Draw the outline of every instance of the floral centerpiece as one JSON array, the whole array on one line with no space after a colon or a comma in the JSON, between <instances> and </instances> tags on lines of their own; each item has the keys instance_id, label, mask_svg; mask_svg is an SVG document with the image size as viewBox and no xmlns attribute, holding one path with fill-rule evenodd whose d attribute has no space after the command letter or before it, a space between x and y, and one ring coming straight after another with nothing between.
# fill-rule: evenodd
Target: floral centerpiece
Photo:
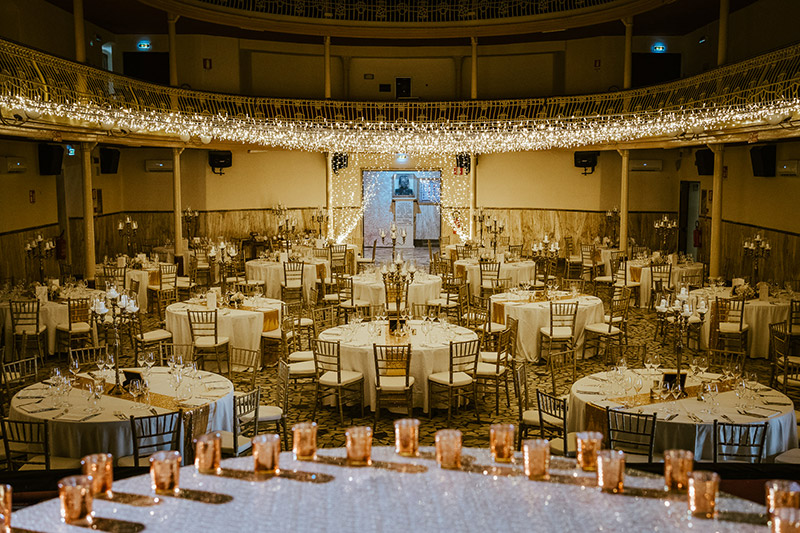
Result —
<instances>
[{"instance_id":1,"label":"floral centerpiece","mask_svg":"<svg viewBox=\"0 0 800 533\"><path fill-rule=\"evenodd\" d=\"M757 295L755 290L747 283L736 286L733 293L738 297L742 297L746 300L754 299Z\"/></svg>"},{"instance_id":2,"label":"floral centerpiece","mask_svg":"<svg viewBox=\"0 0 800 533\"><path fill-rule=\"evenodd\" d=\"M228 295L228 300L230 305L237 307L244 303L245 297L243 293L237 291Z\"/></svg>"},{"instance_id":3,"label":"floral centerpiece","mask_svg":"<svg viewBox=\"0 0 800 533\"><path fill-rule=\"evenodd\" d=\"M51 279L48 283L48 299L52 301L56 300L60 298L61 289L60 285L57 280Z\"/></svg>"}]
</instances>

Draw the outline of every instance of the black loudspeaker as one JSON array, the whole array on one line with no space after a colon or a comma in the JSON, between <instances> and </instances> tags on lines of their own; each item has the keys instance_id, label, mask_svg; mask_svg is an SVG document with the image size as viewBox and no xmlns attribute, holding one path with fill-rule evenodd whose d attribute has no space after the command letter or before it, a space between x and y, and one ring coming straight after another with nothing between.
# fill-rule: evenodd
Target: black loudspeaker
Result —
<instances>
[{"instance_id":1,"label":"black loudspeaker","mask_svg":"<svg viewBox=\"0 0 800 533\"><path fill-rule=\"evenodd\" d=\"M714 171L714 153L709 149L703 149L695 152L695 163L699 175L713 175Z\"/></svg>"},{"instance_id":2,"label":"black loudspeaker","mask_svg":"<svg viewBox=\"0 0 800 533\"><path fill-rule=\"evenodd\" d=\"M64 151L64 147L61 145L40 143L38 146L39 175L57 175L61 173Z\"/></svg>"},{"instance_id":3,"label":"black loudspeaker","mask_svg":"<svg viewBox=\"0 0 800 533\"><path fill-rule=\"evenodd\" d=\"M209 151L208 156L209 166L212 168L212 172L223 175L222 169L232 167L232 151Z\"/></svg>"},{"instance_id":4,"label":"black loudspeaker","mask_svg":"<svg viewBox=\"0 0 800 533\"><path fill-rule=\"evenodd\" d=\"M101 147L99 152L100 156L100 174L117 174L118 170L120 155L120 150L112 148Z\"/></svg>"},{"instance_id":5,"label":"black loudspeaker","mask_svg":"<svg viewBox=\"0 0 800 533\"><path fill-rule=\"evenodd\" d=\"M396 78L396 98L411 98L411 78Z\"/></svg>"},{"instance_id":6,"label":"black loudspeaker","mask_svg":"<svg viewBox=\"0 0 800 533\"><path fill-rule=\"evenodd\" d=\"M469 153L464 152L457 154L456 159L456 166L463 169L464 173L467 174L471 171L471 158Z\"/></svg>"},{"instance_id":7,"label":"black loudspeaker","mask_svg":"<svg viewBox=\"0 0 800 533\"><path fill-rule=\"evenodd\" d=\"M750 155L753 173L754 177L776 177L776 145L772 144L773 145L753 146L750 150Z\"/></svg>"},{"instance_id":8,"label":"black loudspeaker","mask_svg":"<svg viewBox=\"0 0 800 533\"><path fill-rule=\"evenodd\" d=\"M347 168L349 162L349 158L347 153L341 153L337 152L333 154L331 162L332 169L334 173L337 173L341 170Z\"/></svg>"},{"instance_id":9,"label":"black loudspeaker","mask_svg":"<svg viewBox=\"0 0 800 533\"><path fill-rule=\"evenodd\" d=\"M574 154L574 165L575 167L584 169L584 175L593 173L597 163L599 152L595 151L576 151ZM586 171L587 168L591 168L591 171Z\"/></svg>"}]
</instances>

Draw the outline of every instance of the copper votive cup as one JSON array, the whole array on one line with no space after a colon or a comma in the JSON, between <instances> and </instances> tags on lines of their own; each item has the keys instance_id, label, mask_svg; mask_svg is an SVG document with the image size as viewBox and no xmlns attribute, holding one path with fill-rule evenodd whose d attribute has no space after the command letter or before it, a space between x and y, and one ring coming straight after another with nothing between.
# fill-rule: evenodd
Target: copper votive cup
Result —
<instances>
[{"instance_id":1,"label":"copper votive cup","mask_svg":"<svg viewBox=\"0 0 800 533\"><path fill-rule=\"evenodd\" d=\"M688 475L688 508L689 514L695 517L706 518L714 518L716 515L716 501L719 489L720 476L714 472L704 471L694 471Z\"/></svg>"},{"instance_id":2,"label":"copper votive cup","mask_svg":"<svg viewBox=\"0 0 800 533\"><path fill-rule=\"evenodd\" d=\"M261 475L273 475L279 473L279 458L281 449L280 434L261 434L252 438L252 451L254 459L254 473Z\"/></svg>"},{"instance_id":3,"label":"copper votive cup","mask_svg":"<svg viewBox=\"0 0 800 533\"><path fill-rule=\"evenodd\" d=\"M619 493L623 491L624 484L625 462L625 452L618 450L600 450L596 452L597 480L598 486L603 492Z\"/></svg>"},{"instance_id":4,"label":"copper votive cup","mask_svg":"<svg viewBox=\"0 0 800 533\"><path fill-rule=\"evenodd\" d=\"M153 454L150 458L151 469L150 467L152 487L157 494L162 494L167 495L179 492L179 476L181 460L181 454L177 451L160 451Z\"/></svg>"},{"instance_id":5,"label":"copper votive cup","mask_svg":"<svg viewBox=\"0 0 800 533\"><path fill-rule=\"evenodd\" d=\"M93 495L104 494L110 495L112 490L113 478L113 456L109 453L99 453L85 456L81 459L82 473L92 478L92 489Z\"/></svg>"},{"instance_id":6,"label":"copper votive cup","mask_svg":"<svg viewBox=\"0 0 800 533\"><path fill-rule=\"evenodd\" d=\"M800 486L797 482L786 480L770 480L765 483L765 500L767 513L771 515L776 509L783 508L800 508Z\"/></svg>"},{"instance_id":7,"label":"copper votive cup","mask_svg":"<svg viewBox=\"0 0 800 533\"><path fill-rule=\"evenodd\" d=\"M13 490L11 485L5 484L0 484L0 527L2 527L2 531L6 533L11 531L12 500L12 496Z\"/></svg>"},{"instance_id":8,"label":"copper votive cup","mask_svg":"<svg viewBox=\"0 0 800 533\"><path fill-rule=\"evenodd\" d=\"M372 438L372 428L368 426L357 426L348 428L345 433L346 439L347 461L350 466L369 466L372 462L371 458Z\"/></svg>"},{"instance_id":9,"label":"copper votive cup","mask_svg":"<svg viewBox=\"0 0 800 533\"><path fill-rule=\"evenodd\" d=\"M61 503L61 517L63 522L80 526L91 526L93 519L93 513L92 508L93 504L92 481L91 476L81 475L76 475L63 478L58 483L59 496Z\"/></svg>"},{"instance_id":10,"label":"copper votive cup","mask_svg":"<svg viewBox=\"0 0 800 533\"><path fill-rule=\"evenodd\" d=\"M312 461L316 459L316 450L317 424L314 422L303 422L294 425L292 428L293 436L293 452L295 460L302 461Z\"/></svg>"},{"instance_id":11,"label":"copper votive cup","mask_svg":"<svg viewBox=\"0 0 800 533\"><path fill-rule=\"evenodd\" d=\"M665 490L669 492L678 493L686 492L688 484L688 475L693 471L694 461L694 456L693 452L687 450L673 449L664 451L664 472Z\"/></svg>"},{"instance_id":12,"label":"copper votive cup","mask_svg":"<svg viewBox=\"0 0 800 533\"><path fill-rule=\"evenodd\" d=\"M411 418L397 419L394 424L395 430L395 450L398 455L409 457L415 457L419 455L419 434L420 420Z\"/></svg>"},{"instance_id":13,"label":"copper votive cup","mask_svg":"<svg viewBox=\"0 0 800 533\"><path fill-rule=\"evenodd\" d=\"M776 508L771 517L771 533L800 533L800 509L789 507L783 507L779 508Z\"/></svg>"},{"instance_id":14,"label":"copper votive cup","mask_svg":"<svg viewBox=\"0 0 800 533\"><path fill-rule=\"evenodd\" d=\"M490 427L490 449L493 460L499 463L508 463L513 462L514 456L514 444L515 426L512 424L492 424Z\"/></svg>"},{"instance_id":15,"label":"copper votive cup","mask_svg":"<svg viewBox=\"0 0 800 533\"><path fill-rule=\"evenodd\" d=\"M435 438L436 460L440 467L444 469L461 469L461 463L462 433L458 430L444 429L446 430L440 430L435 433Z\"/></svg>"},{"instance_id":16,"label":"copper votive cup","mask_svg":"<svg viewBox=\"0 0 800 533\"><path fill-rule=\"evenodd\" d=\"M577 464L582 470L591 472L596 470L597 456L597 452L601 449L603 434L598 432L586 431L588 432L579 432L576 434L577 448Z\"/></svg>"},{"instance_id":17,"label":"copper votive cup","mask_svg":"<svg viewBox=\"0 0 800 533\"><path fill-rule=\"evenodd\" d=\"M532 439L523 441L523 461L525 474L531 480L549 480L550 449L550 442L545 439Z\"/></svg>"},{"instance_id":18,"label":"copper votive cup","mask_svg":"<svg viewBox=\"0 0 800 533\"><path fill-rule=\"evenodd\" d=\"M202 474L215 474L220 471L221 455L221 434L218 432L212 432L199 436L195 441L195 458L194 462L196 470Z\"/></svg>"}]
</instances>

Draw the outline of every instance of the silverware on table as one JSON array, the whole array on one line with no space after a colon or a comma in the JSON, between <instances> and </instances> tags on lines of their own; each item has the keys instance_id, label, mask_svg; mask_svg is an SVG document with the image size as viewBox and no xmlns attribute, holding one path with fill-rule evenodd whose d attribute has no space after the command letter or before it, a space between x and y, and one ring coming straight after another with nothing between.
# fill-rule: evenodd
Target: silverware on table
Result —
<instances>
[{"instance_id":1,"label":"silverware on table","mask_svg":"<svg viewBox=\"0 0 800 533\"><path fill-rule=\"evenodd\" d=\"M88 415L79 420L79 422L84 422L101 414L100 412L96 412Z\"/></svg>"}]
</instances>

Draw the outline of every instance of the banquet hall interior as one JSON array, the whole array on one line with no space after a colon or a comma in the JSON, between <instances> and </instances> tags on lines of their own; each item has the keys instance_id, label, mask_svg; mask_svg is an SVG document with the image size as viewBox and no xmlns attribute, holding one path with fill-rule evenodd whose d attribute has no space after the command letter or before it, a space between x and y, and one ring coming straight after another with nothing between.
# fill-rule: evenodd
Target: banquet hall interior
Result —
<instances>
[{"instance_id":1,"label":"banquet hall interior","mask_svg":"<svg viewBox=\"0 0 800 533\"><path fill-rule=\"evenodd\" d=\"M174 530L178 521L199 518L226 530L220 514L261 498L267 503L237 528L280 517L281 529L402 529L391 517L392 496L415 529L497 530L501 519L513 528L589 530L566 512L569 500L598 527L620 527L609 514L629 514L621 530L800 531L800 455L796 401L800 400L800 152L800 2L785 0L3 0L0 4L0 435L0 514L19 528L58 531L70 524L110 531ZM159 492L156 473L179 451L181 491ZM720 484L717 509L703 515L695 500L701 483ZM68 499L93 497L95 513L74 519ZM534 450L548 448L550 478L533 475ZM621 455L626 487L607 488L610 465ZM668 481L678 470L678 450L690 455L684 481ZM267 455L282 466L258 477ZM108 488L98 488L100 463L109 469ZM355 508L358 499L386 499L371 509ZM222 455L222 466L204 467L209 453ZM447 466L449 445L457 450L456 466ZM409 434L420 451L402 452ZM354 459L366 434L366 459ZM122 494L110 491L111 467Z\"/></svg>"}]
</instances>

